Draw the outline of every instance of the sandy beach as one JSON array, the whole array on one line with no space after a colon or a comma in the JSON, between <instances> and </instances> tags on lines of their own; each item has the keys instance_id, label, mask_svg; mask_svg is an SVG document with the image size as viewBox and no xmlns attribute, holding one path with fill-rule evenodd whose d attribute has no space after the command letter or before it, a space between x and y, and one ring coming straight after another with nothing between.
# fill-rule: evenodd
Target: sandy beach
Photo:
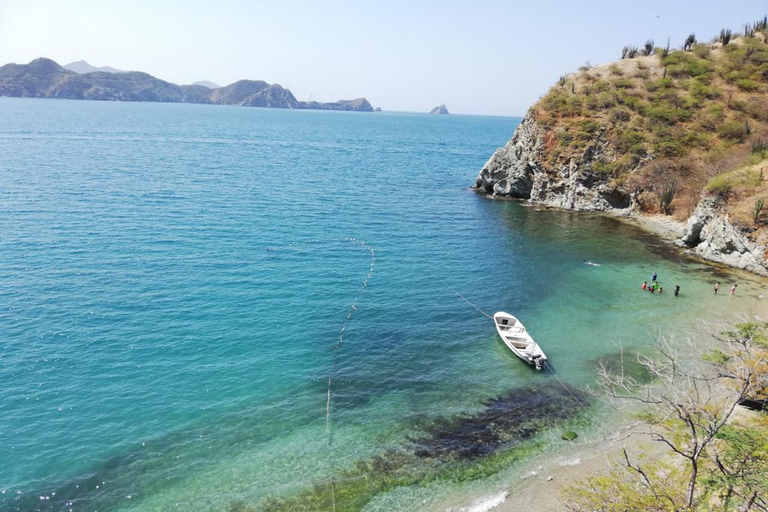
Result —
<instances>
[{"instance_id":1,"label":"sandy beach","mask_svg":"<svg viewBox=\"0 0 768 512\"><path fill-rule=\"evenodd\" d=\"M528 512L558 512L567 510L561 500L562 490L589 477L609 472L623 458L622 451L626 449L630 456L643 453L654 457L667 455L668 451L664 445L652 442L647 436L642 435L642 424L633 419L627 417L618 420L612 428L586 441L580 437L567 449L558 454L546 453L525 463L520 472L520 476L511 481L503 492L463 504L456 510L466 512L516 512L522 509ZM768 321L768 301L760 295L753 296L758 288L768 286L768 280L740 270L727 268L732 273L753 286L752 294L723 312L723 321L736 321L747 318ZM679 239L685 228L685 224L663 215L620 217L625 221L638 226L672 243ZM749 415L749 410L738 408L737 416ZM720 293L729 293L727 287ZM716 263L706 262L715 266L721 266Z\"/></svg>"}]
</instances>

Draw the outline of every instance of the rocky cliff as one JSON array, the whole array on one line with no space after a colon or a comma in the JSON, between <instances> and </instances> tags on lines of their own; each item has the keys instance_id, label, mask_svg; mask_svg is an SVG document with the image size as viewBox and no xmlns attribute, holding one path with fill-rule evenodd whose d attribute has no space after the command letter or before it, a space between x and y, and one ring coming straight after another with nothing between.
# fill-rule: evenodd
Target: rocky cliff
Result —
<instances>
[{"instance_id":1,"label":"rocky cliff","mask_svg":"<svg viewBox=\"0 0 768 512\"><path fill-rule=\"evenodd\" d=\"M583 151L568 161L551 165L546 160L546 150L543 138L545 131L537 122L535 112L531 110L517 128L511 140L503 147L498 149L485 164L476 179L475 190L494 195L528 200L537 204L580 211L599 211L630 208L631 198L629 193L594 172L593 165L604 154L611 151L600 133L596 133L594 138Z\"/></svg>"},{"instance_id":2,"label":"rocky cliff","mask_svg":"<svg viewBox=\"0 0 768 512\"><path fill-rule=\"evenodd\" d=\"M346 100L331 103L309 102L299 102L290 91L277 84L270 84L263 81L242 80L224 87L212 88L202 85L188 85L180 86L141 72L105 72L92 67L75 66L77 71L66 69L50 59L41 58L24 65L10 64L0 67L0 96L15 97L55 98L115 101L181 102L274 108L340 110L372 112L373 108L366 99Z\"/></svg>"},{"instance_id":3,"label":"rocky cliff","mask_svg":"<svg viewBox=\"0 0 768 512\"><path fill-rule=\"evenodd\" d=\"M557 85L529 110L506 145L496 150L480 171L473 187L479 192L497 197L515 198L534 204L580 211L605 211L628 215L662 213L687 222L688 228L679 243L697 256L768 276L766 253L768 238L768 220L761 207L768 197L768 139L768 29L748 36L693 46L676 52L646 47L644 56L639 54L608 65L582 69L577 73L561 77Z\"/></svg>"}]
</instances>

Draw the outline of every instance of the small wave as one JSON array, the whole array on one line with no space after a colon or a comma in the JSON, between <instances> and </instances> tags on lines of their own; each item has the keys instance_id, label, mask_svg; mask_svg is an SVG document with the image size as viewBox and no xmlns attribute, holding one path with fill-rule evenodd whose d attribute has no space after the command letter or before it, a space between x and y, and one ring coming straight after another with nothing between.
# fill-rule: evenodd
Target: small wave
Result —
<instances>
[{"instance_id":1,"label":"small wave","mask_svg":"<svg viewBox=\"0 0 768 512\"><path fill-rule=\"evenodd\" d=\"M458 512L488 512L505 502L508 496L508 491L503 491L501 493L485 497L481 500L467 507L460 508Z\"/></svg>"}]
</instances>

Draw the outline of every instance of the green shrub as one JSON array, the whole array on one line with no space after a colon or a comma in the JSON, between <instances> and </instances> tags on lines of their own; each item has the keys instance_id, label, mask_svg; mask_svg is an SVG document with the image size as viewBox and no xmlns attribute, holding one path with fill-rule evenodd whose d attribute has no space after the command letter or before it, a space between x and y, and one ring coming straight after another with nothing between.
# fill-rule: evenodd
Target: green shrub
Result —
<instances>
[{"instance_id":1,"label":"green shrub","mask_svg":"<svg viewBox=\"0 0 768 512\"><path fill-rule=\"evenodd\" d=\"M652 145L653 150L656 155L667 157L678 157L683 156L688 153L688 148L679 140L663 138L655 140Z\"/></svg>"},{"instance_id":2,"label":"green shrub","mask_svg":"<svg viewBox=\"0 0 768 512\"><path fill-rule=\"evenodd\" d=\"M721 91L717 88L706 85L699 81L695 80L690 83L688 90L692 97L698 100L709 99L718 99L721 95Z\"/></svg>"},{"instance_id":3,"label":"green shrub","mask_svg":"<svg viewBox=\"0 0 768 512\"><path fill-rule=\"evenodd\" d=\"M713 65L709 62L688 53L678 51L671 53L666 57L662 59L663 65L667 67L669 75L676 77L695 77L707 74L713 71Z\"/></svg>"},{"instance_id":4,"label":"green shrub","mask_svg":"<svg viewBox=\"0 0 768 512\"><path fill-rule=\"evenodd\" d=\"M703 45L696 45L693 49L693 53L699 58L704 59L708 59L710 55L711 51L710 47L707 45L701 44Z\"/></svg>"},{"instance_id":5,"label":"green shrub","mask_svg":"<svg viewBox=\"0 0 768 512\"><path fill-rule=\"evenodd\" d=\"M686 146L691 147L696 147L705 149L711 146L712 138L706 133L695 129L693 130L689 130L683 138L683 142Z\"/></svg>"},{"instance_id":6,"label":"green shrub","mask_svg":"<svg viewBox=\"0 0 768 512\"><path fill-rule=\"evenodd\" d=\"M760 89L760 84L753 80L747 78L743 78L735 81L737 87L743 91L752 92L756 91Z\"/></svg>"},{"instance_id":7,"label":"green shrub","mask_svg":"<svg viewBox=\"0 0 768 512\"><path fill-rule=\"evenodd\" d=\"M742 168L731 172L721 174L711 179L706 188L710 191L722 195L726 195L735 189L742 188L753 188L760 187L762 182L761 174L758 170L752 169L746 169Z\"/></svg>"},{"instance_id":8,"label":"green shrub","mask_svg":"<svg viewBox=\"0 0 768 512\"><path fill-rule=\"evenodd\" d=\"M612 108L609 113L609 119L611 123L616 124L622 122L627 122L631 117L630 113L626 109L619 107L615 108Z\"/></svg>"},{"instance_id":9,"label":"green shrub","mask_svg":"<svg viewBox=\"0 0 768 512\"><path fill-rule=\"evenodd\" d=\"M574 139L573 134L568 131L559 131L556 136L559 145L566 147L571 144Z\"/></svg>"},{"instance_id":10,"label":"green shrub","mask_svg":"<svg viewBox=\"0 0 768 512\"><path fill-rule=\"evenodd\" d=\"M599 123L586 119L588 120L583 120L579 122L579 126L582 131L588 134L593 134L597 132L600 127Z\"/></svg>"},{"instance_id":11,"label":"green shrub","mask_svg":"<svg viewBox=\"0 0 768 512\"><path fill-rule=\"evenodd\" d=\"M663 103L653 104L647 109L645 113L651 120L670 124L674 124L682 120L685 120L691 116L684 111L667 102L661 102Z\"/></svg>"},{"instance_id":12,"label":"green shrub","mask_svg":"<svg viewBox=\"0 0 768 512\"><path fill-rule=\"evenodd\" d=\"M616 103L614 95L608 92L603 92L598 96L597 100L597 104L599 108L604 109L609 109L615 105Z\"/></svg>"},{"instance_id":13,"label":"green shrub","mask_svg":"<svg viewBox=\"0 0 768 512\"><path fill-rule=\"evenodd\" d=\"M635 83L631 80L626 78L617 78L612 81L613 86L619 89L628 89L633 87Z\"/></svg>"},{"instance_id":14,"label":"green shrub","mask_svg":"<svg viewBox=\"0 0 768 512\"><path fill-rule=\"evenodd\" d=\"M732 186L730 180L726 174L722 174L715 177L710 180L706 187L708 191L709 191L722 196L728 195L731 191Z\"/></svg>"},{"instance_id":15,"label":"green shrub","mask_svg":"<svg viewBox=\"0 0 768 512\"><path fill-rule=\"evenodd\" d=\"M646 141L646 136L641 132L636 130L628 129L626 130L622 130L617 133L617 145L620 152L627 153L633 150L637 151L639 147L643 148Z\"/></svg>"},{"instance_id":16,"label":"green shrub","mask_svg":"<svg viewBox=\"0 0 768 512\"><path fill-rule=\"evenodd\" d=\"M650 92L655 92L662 89L671 89L674 85L674 80L667 78L663 78L654 81L650 81L646 83L646 89Z\"/></svg>"},{"instance_id":17,"label":"green shrub","mask_svg":"<svg viewBox=\"0 0 768 512\"><path fill-rule=\"evenodd\" d=\"M612 64L609 69L612 75L617 76L623 76L624 74L623 70L618 66L616 64Z\"/></svg>"},{"instance_id":18,"label":"green shrub","mask_svg":"<svg viewBox=\"0 0 768 512\"><path fill-rule=\"evenodd\" d=\"M731 120L724 123L718 130L719 137L726 139L739 142L743 142L746 138L748 134L746 129L745 122L740 121Z\"/></svg>"}]
</instances>

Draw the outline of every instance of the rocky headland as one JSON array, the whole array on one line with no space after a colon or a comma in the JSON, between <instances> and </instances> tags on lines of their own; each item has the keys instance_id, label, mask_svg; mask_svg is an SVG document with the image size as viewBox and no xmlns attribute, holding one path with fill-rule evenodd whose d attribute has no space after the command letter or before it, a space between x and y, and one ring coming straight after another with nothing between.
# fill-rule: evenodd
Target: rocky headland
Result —
<instances>
[{"instance_id":1,"label":"rocky headland","mask_svg":"<svg viewBox=\"0 0 768 512\"><path fill-rule=\"evenodd\" d=\"M178 85L164 81L146 73L131 71L103 71L82 61L70 64L68 70L50 59L40 58L25 65L9 64L0 67L0 97L21 97L119 101L176 102L295 109L337 110L365 112L374 112L371 104L364 98L327 103L298 101L291 91L279 85L256 80L241 80L227 86L211 88L214 84Z\"/></svg>"},{"instance_id":2,"label":"rocky headland","mask_svg":"<svg viewBox=\"0 0 768 512\"><path fill-rule=\"evenodd\" d=\"M724 32L715 41L699 45L692 34L680 51L654 47L651 40L643 48L626 47L619 62L595 67L582 67L578 73L562 76L556 85L528 111L507 144L493 154L478 174L474 187L476 191L496 197L520 199L530 204L574 210L607 212L624 216L662 216L685 226L676 241L696 256L768 276L768 221L763 206L768 193L768 45L763 31L731 37Z\"/></svg>"}]
</instances>

